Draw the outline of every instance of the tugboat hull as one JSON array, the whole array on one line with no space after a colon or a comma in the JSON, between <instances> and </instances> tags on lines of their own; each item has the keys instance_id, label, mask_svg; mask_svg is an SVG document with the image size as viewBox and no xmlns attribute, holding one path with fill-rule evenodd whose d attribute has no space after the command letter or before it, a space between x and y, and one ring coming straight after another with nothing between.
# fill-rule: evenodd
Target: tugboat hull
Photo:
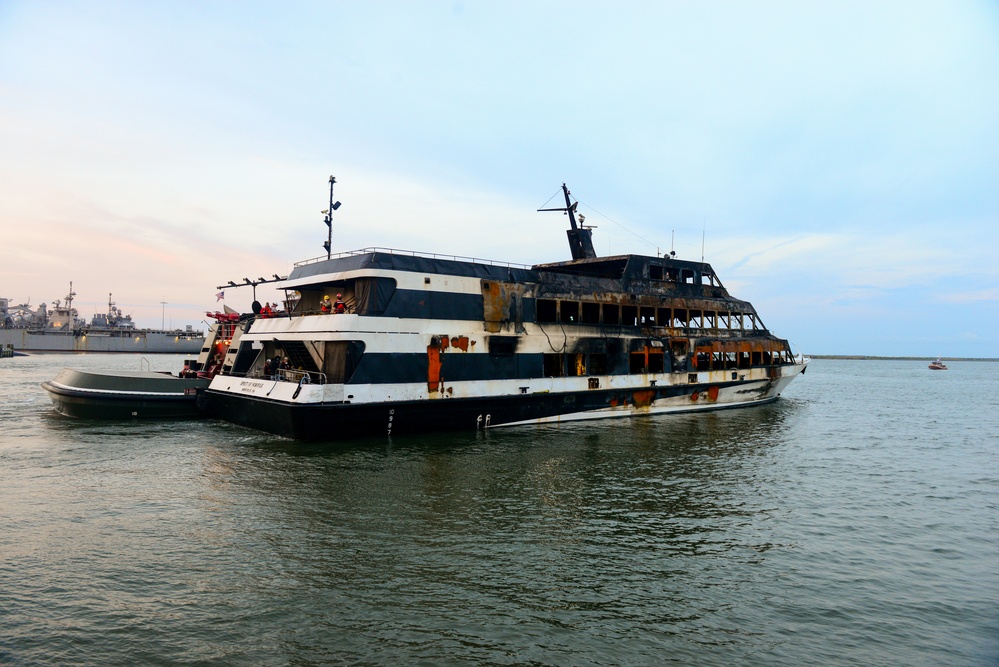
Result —
<instances>
[{"instance_id":1,"label":"tugboat hull","mask_svg":"<svg viewBox=\"0 0 999 667\"><path fill-rule=\"evenodd\" d=\"M210 380L199 378L181 378L164 373L140 371L135 372L86 370L66 368L54 379L41 384L48 393L57 412L72 417L94 419L140 419L195 418L201 416L197 404L197 393L208 386Z\"/></svg>"}]
</instances>

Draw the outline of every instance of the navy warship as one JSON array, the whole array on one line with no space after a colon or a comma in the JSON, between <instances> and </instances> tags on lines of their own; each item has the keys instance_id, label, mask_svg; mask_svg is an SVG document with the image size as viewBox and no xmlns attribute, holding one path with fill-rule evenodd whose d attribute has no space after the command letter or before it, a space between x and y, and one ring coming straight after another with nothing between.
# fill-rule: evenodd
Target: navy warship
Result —
<instances>
[{"instance_id":1,"label":"navy warship","mask_svg":"<svg viewBox=\"0 0 999 667\"><path fill-rule=\"evenodd\" d=\"M205 341L205 333L188 325L183 329L159 329L137 328L130 315L126 315L116 306L109 292L107 313L96 313L89 322L81 317L72 303L76 295L71 282L69 292L64 300L56 300L50 309L45 303L34 309L27 304L11 305L9 299L0 297L0 347L19 352L116 352L192 354L200 351Z\"/></svg>"}]
</instances>

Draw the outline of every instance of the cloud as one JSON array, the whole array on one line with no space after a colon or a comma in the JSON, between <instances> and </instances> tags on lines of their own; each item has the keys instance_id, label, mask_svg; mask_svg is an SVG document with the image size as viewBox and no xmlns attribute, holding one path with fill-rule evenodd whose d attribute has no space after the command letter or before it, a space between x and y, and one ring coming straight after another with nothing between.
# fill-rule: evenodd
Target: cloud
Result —
<instances>
[{"instance_id":1,"label":"cloud","mask_svg":"<svg viewBox=\"0 0 999 667\"><path fill-rule=\"evenodd\" d=\"M955 303L978 303L987 304L999 301L999 288L992 287L987 289L979 290L971 292L959 292L940 295L940 298L945 301Z\"/></svg>"},{"instance_id":2,"label":"cloud","mask_svg":"<svg viewBox=\"0 0 999 667\"><path fill-rule=\"evenodd\" d=\"M847 2L823 5L781 1L729 6L669 2L611 7L596 3L475 4L341 3L244 7L144 4L69 4L54 13L27 2L6 6L0 26L0 152L0 228L17 239L0 250L10 297L62 295L70 278L100 295L107 288L159 323L161 300L188 305L230 278L290 271L294 261L322 254L328 175L338 176L334 245L342 250L375 245L528 263L567 258L563 217L534 211L564 181L590 211L598 253L653 253L673 247L687 260L706 256L732 291L755 302L766 321L866 342L833 314L868 314L900 302L921 313L927 301L966 309L956 317L986 331L993 321L999 198L999 11L989 3Z\"/></svg>"}]
</instances>

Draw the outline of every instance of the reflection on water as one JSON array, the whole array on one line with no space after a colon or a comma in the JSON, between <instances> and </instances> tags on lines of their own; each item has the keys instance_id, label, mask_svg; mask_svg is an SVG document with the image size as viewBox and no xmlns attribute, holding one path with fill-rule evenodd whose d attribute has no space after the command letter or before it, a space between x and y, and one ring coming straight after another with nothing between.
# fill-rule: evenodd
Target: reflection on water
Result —
<instances>
[{"instance_id":1,"label":"reflection on water","mask_svg":"<svg viewBox=\"0 0 999 667\"><path fill-rule=\"evenodd\" d=\"M645 420L368 442L349 447L306 445L262 436L241 448L213 449L203 468L213 507L230 520L247 506L221 507L222 500L252 494L267 515L254 514L255 535L292 590L307 589L336 595L340 610L372 622L358 637L341 637L343 651L352 646L360 659L375 640L384 651L409 649L397 638L400 631L419 645L468 622L463 613L478 617L477 624L515 625L521 642L538 642L536 660L552 655L544 646L553 630L565 634L565 651L585 635L596 657L607 655L605 622L616 617L657 632L676 632L675 624L683 622L686 641L716 643L715 626L702 627L705 588L729 589L739 582L710 572L729 559L756 564L773 545L765 524L774 507L753 488L791 406L775 405L754 410L720 413L703 419ZM213 529L214 534L230 534L233 543L246 540L246 517ZM394 622L385 627L383 600L392 598ZM492 654L492 642L480 637L484 658Z\"/></svg>"}]
</instances>

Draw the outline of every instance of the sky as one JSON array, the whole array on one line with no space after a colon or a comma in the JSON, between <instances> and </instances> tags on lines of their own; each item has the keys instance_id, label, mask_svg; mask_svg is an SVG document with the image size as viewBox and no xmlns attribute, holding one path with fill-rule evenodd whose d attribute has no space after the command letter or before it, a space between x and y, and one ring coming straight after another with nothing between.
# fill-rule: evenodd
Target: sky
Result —
<instances>
[{"instance_id":1,"label":"sky","mask_svg":"<svg viewBox=\"0 0 999 667\"><path fill-rule=\"evenodd\" d=\"M216 286L291 271L295 262L322 256L330 175L336 175L333 251L384 247L530 264L570 259L563 215L539 212L565 181L593 230L598 255L665 253L710 263L732 295L752 302L768 327L805 354L999 358L999 1L819 1L493 2L257 2L0 0L0 296L35 306L65 297L71 280L81 316L106 311L108 295L141 326L204 326L205 312L220 309ZM225 290L224 304L246 312L254 294L246 288ZM276 301L280 292L261 285L256 298Z\"/></svg>"}]
</instances>

